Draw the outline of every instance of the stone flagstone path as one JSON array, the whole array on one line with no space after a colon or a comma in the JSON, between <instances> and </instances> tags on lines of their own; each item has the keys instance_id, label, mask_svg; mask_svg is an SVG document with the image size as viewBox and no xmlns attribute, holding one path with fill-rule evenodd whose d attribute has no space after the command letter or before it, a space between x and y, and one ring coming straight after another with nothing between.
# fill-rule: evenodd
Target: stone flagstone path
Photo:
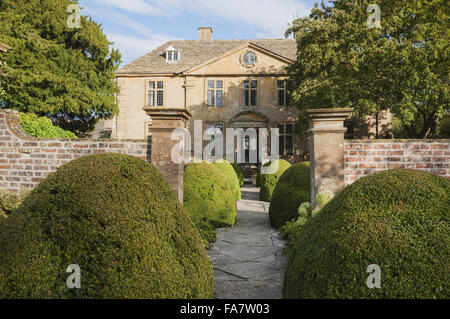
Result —
<instances>
[{"instance_id":1,"label":"stone flagstone path","mask_svg":"<svg viewBox=\"0 0 450 319\"><path fill-rule=\"evenodd\" d=\"M237 202L237 215L235 227L218 229L218 237L212 248L208 250L214 269L214 280L215 286L214 297L220 299L273 299L282 298L282 285L284 270L286 262L286 256L282 255L282 250L284 243L277 230L270 227L268 217L269 203L258 201L259 188L245 185L242 189L242 200Z\"/></svg>"}]
</instances>

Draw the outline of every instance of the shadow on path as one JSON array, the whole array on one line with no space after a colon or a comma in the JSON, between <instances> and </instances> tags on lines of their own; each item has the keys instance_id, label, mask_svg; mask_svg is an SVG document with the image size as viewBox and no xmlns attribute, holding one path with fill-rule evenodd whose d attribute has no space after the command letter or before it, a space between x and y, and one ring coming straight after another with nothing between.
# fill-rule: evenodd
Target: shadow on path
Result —
<instances>
[{"instance_id":1,"label":"shadow on path","mask_svg":"<svg viewBox=\"0 0 450 319\"><path fill-rule=\"evenodd\" d=\"M212 247L208 250L214 269L214 281L215 285L214 296L219 299L275 299L282 298L281 290L286 259L282 254L282 250L284 243L276 229L272 229L269 225L268 214L269 204L258 200L259 189L251 185L247 185L242 188L242 200L237 202L237 212L236 223L235 227L218 229L218 238Z\"/></svg>"}]
</instances>

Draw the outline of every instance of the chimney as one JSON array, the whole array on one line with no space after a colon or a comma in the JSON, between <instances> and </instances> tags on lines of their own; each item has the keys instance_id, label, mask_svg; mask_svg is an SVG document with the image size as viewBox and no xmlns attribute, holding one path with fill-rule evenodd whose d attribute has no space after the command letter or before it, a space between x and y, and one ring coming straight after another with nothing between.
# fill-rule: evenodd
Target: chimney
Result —
<instances>
[{"instance_id":1,"label":"chimney","mask_svg":"<svg viewBox=\"0 0 450 319\"><path fill-rule=\"evenodd\" d=\"M202 41L211 41L212 39L212 35L213 31L211 27L200 27L198 28L199 34L199 40Z\"/></svg>"}]
</instances>

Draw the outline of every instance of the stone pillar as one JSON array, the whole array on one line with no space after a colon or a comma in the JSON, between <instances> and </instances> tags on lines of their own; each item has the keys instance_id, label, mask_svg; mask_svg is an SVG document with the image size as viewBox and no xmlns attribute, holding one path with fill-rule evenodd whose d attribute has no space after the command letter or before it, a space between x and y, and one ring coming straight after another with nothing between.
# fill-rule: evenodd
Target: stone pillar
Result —
<instances>
[{"instance_id":1,"label":"stone pillar","mask_svg":"<svg viewBox=\"0 0 450 319\"><path fill-rule=\"evenodd\" d=\"M347 130L344 126L344 120L352 115L353 109L349 108L332 108L328 109L313 109L307 110L308 117L310 122L309 136L310 150L310 155L311 199L311 203L315 206L315 197L320 192L329 190L336 194L345 187L344 162L344 134Z\"/></svg>"},{"instance_id":2,"label":"stone pillar","mask_svg":"<svg viewBox=\"0 0 450 319\"><path fill-rule=\"evenodd\" d=\"M192 116L190 112L187 109L181 108L147 107L143 109L152 118L151 133L151 163L157 168L173 189L178 195L180 202L183 202L183 185L184 165L183 163L177 164L172 161L171 154L171 149L179 142L177 141L171 140L171 133L178 128L186 128L186 123Z\"/></svg>"}]
</instances>

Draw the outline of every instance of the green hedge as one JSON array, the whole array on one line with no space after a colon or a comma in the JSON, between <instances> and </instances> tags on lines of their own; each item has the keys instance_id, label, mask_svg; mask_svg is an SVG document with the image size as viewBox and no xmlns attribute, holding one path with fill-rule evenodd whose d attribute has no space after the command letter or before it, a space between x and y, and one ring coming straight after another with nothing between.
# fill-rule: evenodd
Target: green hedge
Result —
<instances>
[{"instance_id":1,"label":"green hedge","mask_svg":"<svg viewBox=\"0 0 450 319\"><path fill-rule=\"evenodd\" d=\"M231 163L235 171L237 176L238 176L240 188L241 187L244 185L244 176L242 170L238 164L236 163Z\"/></svg>"},{"instance_id":2,"label":"green hedge","mask_svg":"<svg viewBox=\"0 0 450 319\"><path fill-rule=\"evenodd\" d=\"M396 169L379 173L362 178L347 187L329 202L315 217L310 219L301 230L295 247L290 254L284 280L284 298L450 298L450 235L449 213L450 201L450 181L442 177L421 171ZM369 289L366 284L368 276L367 269L370 264L378 264L381 269L381 289Z\"/></svg>"},{"instance_id":3,"label":"green hedge","mask_svg":"<svg viewBox=\"0 0 450 319\"><path fill-rule=\"evenodd\" d=\"M241 198L241 194L240 183L237 175L235 170L229 162L222 160L215 162L214 163L215 166L220 169L225 176L228 180L230 184L236 200L240 200Z\"/></svg>"},{"instance_id":4,"label":"green hedge","mask_svg":"<svg viewBox=\"0 0 450 319\"><path fill-rule=\"evenodd\" d=\"M256 187L261 187L261 174L260 169L257 170L256 181ZM271 162L269 162L264 165L265 166L266 166Z\"/></svg>"},{"instance_id":5,"label":"green hedge","mask_svg":"<svg viewBox=\"0 0 450 319\"><path fill-rule=\"evenodd\" d=\"M39 117L35 114L31 113L19 113L19 117L20 123L24 131L30 135L35 137L44 138L78 138L74 133L65 130L57 126L54 126L50 119L46 117Z\"/></svg>"},{"instance_id":6,"label":"green hedge","mask_svg":"<svg viewBox=\"0 0 450 319\"><path fill-rule=\"evenodd\" d=\"M269 202L271 201L272 194L276 184L281 175L292 165L285 160L281 159L277 161L279 166L277 172L273 174L260 174L260 185L259 200ZM269 162L264 165L264 167L268 167L271 162Z\"/></svg>"},{"instance_id":7,"label":"green hedge","mask_svg":"<svg viewBox=\"0 0 450 319\"><path fill-rule=\"evenodd\" d=\"M80 158L60 167L55 173L51 173L24 201L19 208L0 224L0 298L211 298L213 291L213 279L212 268L201 239L182 204L178 200L176 195L158 171L150 164L131 156L118 154L100 154ZM66 282L69 275L66 271L69 264L78 264L81 269L81 289L67 289Z\"/></svg>"},{"instance_id":8,"label":"green hedge","mask_svg":"<svg viewBox=\"0 0 450 319\"><path fill-rule=\"evenodd\" d=\"M310 200L310 167L309 162L303 162L291 166L283 173L276 184L271 198L269 210L269 219L272 227L278 228L282 226L287 222L298 217L298 208L301 204Z\"/></svg>"},{"instance_id":9,"label":"green hedge","mask_svg":"<svg viewBox=\"0 0 450 319\"><path fill-rule=\"evenodd\" d=\"M230 226L235 223L236 213L235 197L230 184L227 178L217 166L206 162L200 163L193 163L186 166L184 174L184 205L195 225L205 226L204 223L208 223L216 228ZM204 240L210 241L215 238L208 230L208 228L203 227L203 233L199 230Z\"/></svg>"}]
</instances>

